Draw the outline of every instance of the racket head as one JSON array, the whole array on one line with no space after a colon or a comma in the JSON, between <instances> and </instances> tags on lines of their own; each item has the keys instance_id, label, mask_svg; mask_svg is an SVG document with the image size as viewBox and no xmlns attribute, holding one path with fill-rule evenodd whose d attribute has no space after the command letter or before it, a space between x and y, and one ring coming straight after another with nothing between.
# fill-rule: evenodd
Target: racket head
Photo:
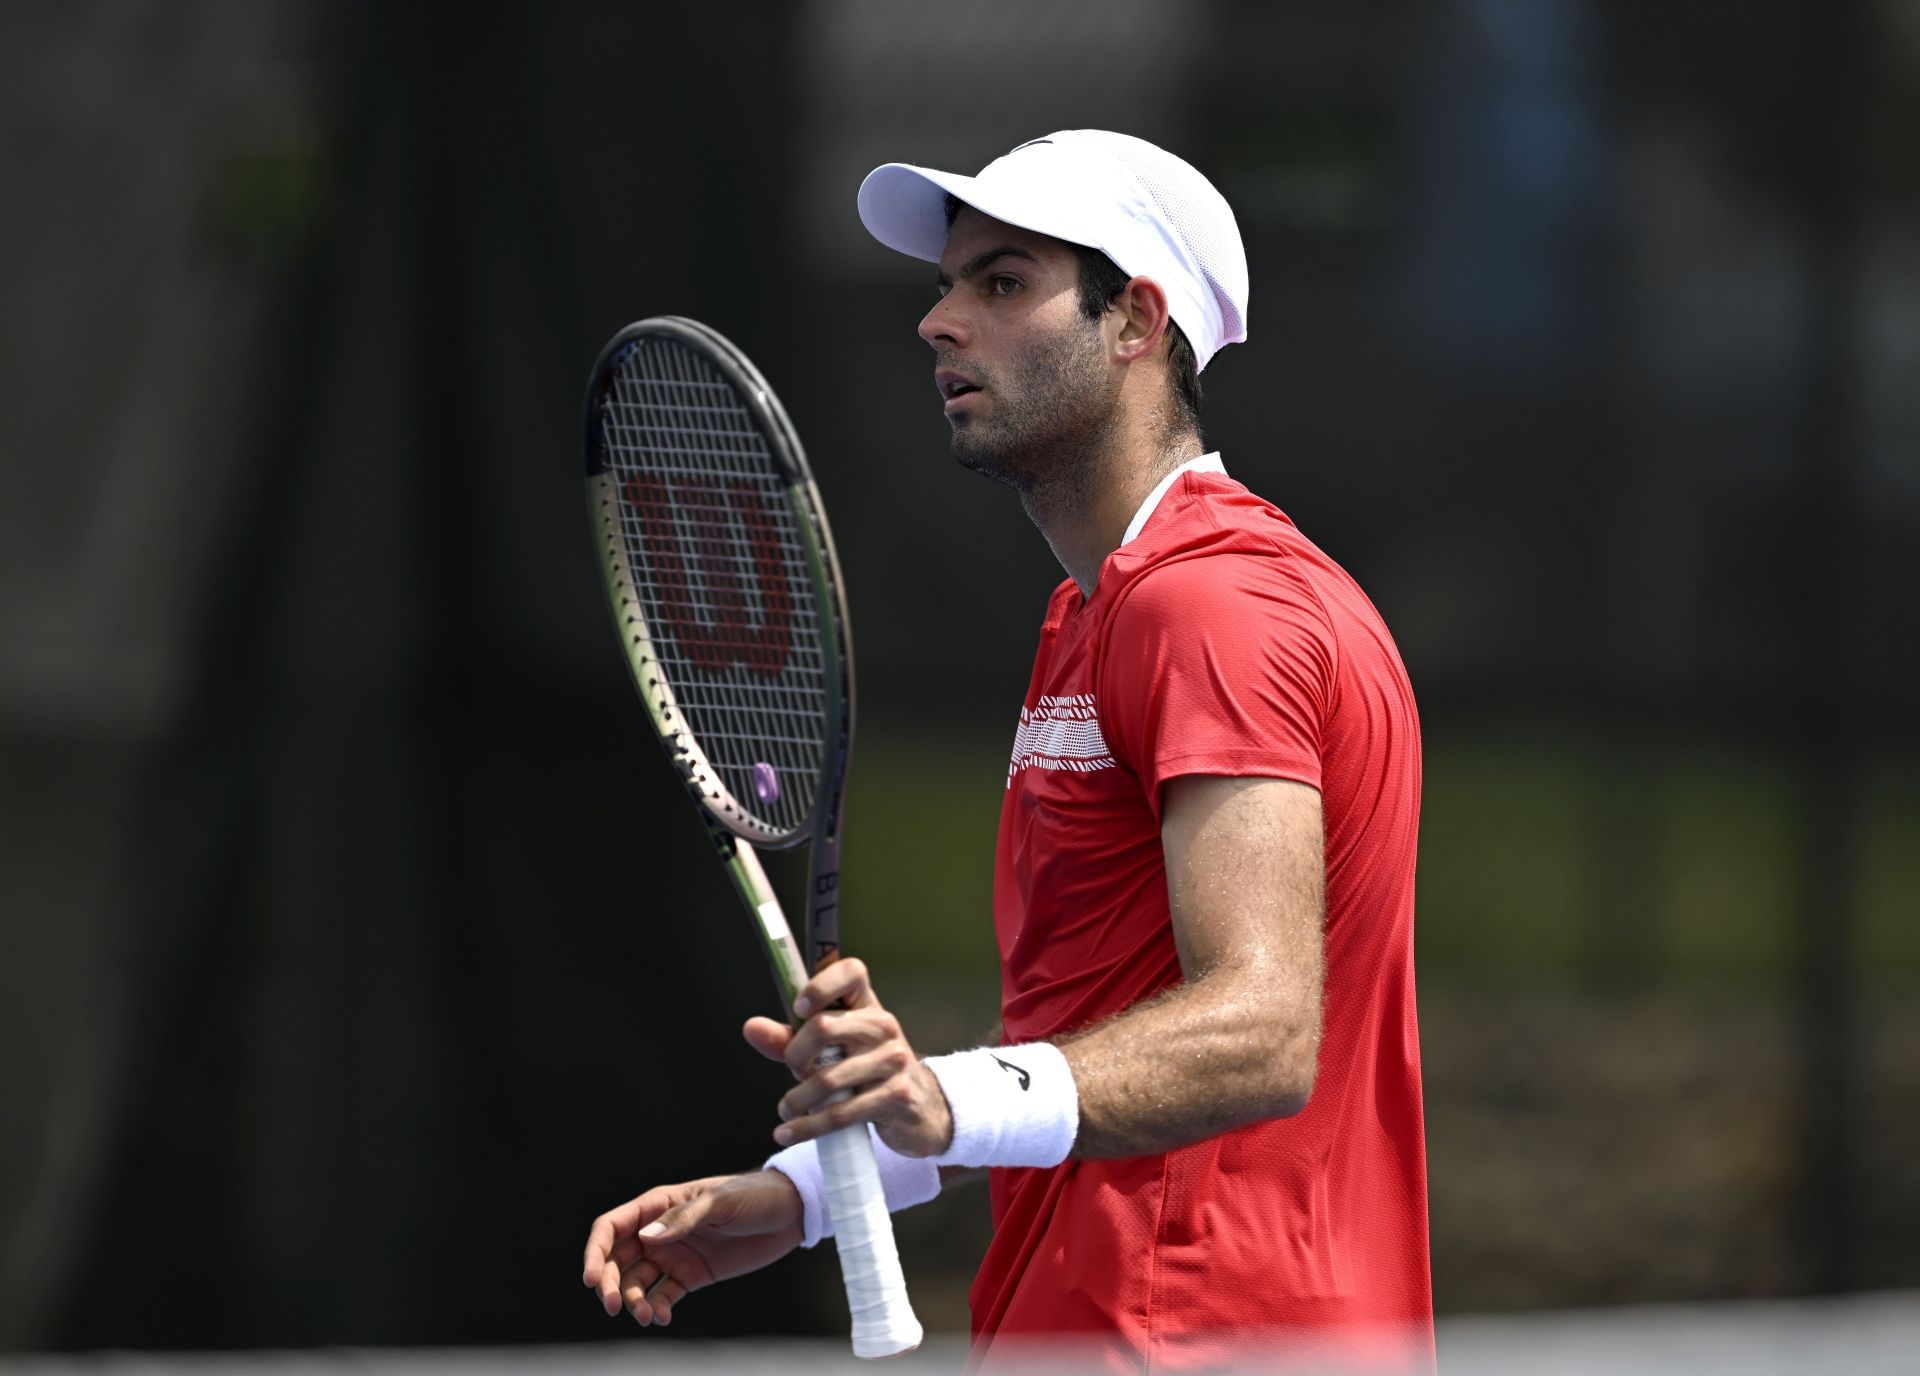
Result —
<instances>
[{"instance_id":1,"label":"racket head","mask_svg":"<svg viewBox=\"0 0 1920 1376\"><path fill-rule=\"evenodd\" d=\"M852 703L851 657L843 587L820 502L796 432L768 382L738 349L710 327L679 317L657 317L626 326L604 347L589 379L585 421L586 486L610 606L636 687L682 781L715 825L752 844L782 849L828 833L837 846L839 796L850 746Z\"/></svg>"}]
</instances>

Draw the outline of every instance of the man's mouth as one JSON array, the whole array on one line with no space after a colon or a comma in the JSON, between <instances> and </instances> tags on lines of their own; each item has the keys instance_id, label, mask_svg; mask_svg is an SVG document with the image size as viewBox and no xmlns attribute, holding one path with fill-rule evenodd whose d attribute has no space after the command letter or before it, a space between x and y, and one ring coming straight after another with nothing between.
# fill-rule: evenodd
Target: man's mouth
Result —
<instances>
[{"instance_id":1,"label":"man's mouth","mask_svg":"<svg viewBox=\"0 0 1920 1376\"><path fill-rule=\"evenodd\" d=\"M980 386L960 373L944 369L937 372L935 376L936 386L944 402L950 407L958 399L981 390Z\"/></svg>"}]
</instances>

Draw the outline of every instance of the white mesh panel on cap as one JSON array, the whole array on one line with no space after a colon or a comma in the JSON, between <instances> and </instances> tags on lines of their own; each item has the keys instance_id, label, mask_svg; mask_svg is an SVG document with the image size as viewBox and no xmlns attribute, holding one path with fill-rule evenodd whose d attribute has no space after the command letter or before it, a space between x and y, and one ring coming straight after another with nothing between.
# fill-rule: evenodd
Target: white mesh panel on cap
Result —
<instances>
[{"instance_id":1,"label":"white mesh panel on cap","mask_svg":"<svg viewBox=\"0 0 1920 1376\"><path fill-rule=\"evenodd\" d=\"M1128 168L1187 247L1210 285L1222 318L1221 344L1245 341L1249 278L1243 244L1230 206L1212 183L1192 166L1155 145L1132 136L1104 131L1065 131L1096 140L1104 152Z\"/></svg>"}]
</instances>

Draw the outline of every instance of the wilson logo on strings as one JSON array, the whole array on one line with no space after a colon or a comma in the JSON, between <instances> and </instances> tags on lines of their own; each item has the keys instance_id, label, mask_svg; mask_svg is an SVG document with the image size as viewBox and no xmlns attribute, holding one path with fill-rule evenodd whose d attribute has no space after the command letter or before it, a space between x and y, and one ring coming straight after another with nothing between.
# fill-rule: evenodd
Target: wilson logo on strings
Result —
<instances>
[{"instance_id":1,"label":"wilson logo on strings","mask_svg":"<svg viewBox=\"0 0 1920 1376\"><path fill-rule=\"evenodd\" d=\"M624 482L621 493L638 518L661 607L662 631L696 668L719 675L738 663L763 680L777 678L785 668L792 645L793 596L777 523L762 491L746 481L683 477L671 489L661 477L641 473ZM682 531L691 536L691 553L683 546Z\"/></svg>"}]
</instances>

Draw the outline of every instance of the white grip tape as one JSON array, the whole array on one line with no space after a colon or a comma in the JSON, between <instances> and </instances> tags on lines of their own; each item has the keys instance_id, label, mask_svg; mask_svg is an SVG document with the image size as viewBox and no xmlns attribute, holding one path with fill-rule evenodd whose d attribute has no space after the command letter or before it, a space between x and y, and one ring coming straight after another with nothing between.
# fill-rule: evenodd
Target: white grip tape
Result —
<instances>
[{"instance_id":1,"label":"white grip tape","mask_svg":"<svg viewBox=\"0 0 1920 1376\"><path fill-rule=\"evenodd\" d=\"M867 1125L858 1124L817 1139L816 1148L852 1320L852 1348L857 1358L872 1359L894 1356L919 1347L924 1330L912 1310L891 1225L888 1208ZM844 1057L843 1047L829 1046L816 1061L820 1067L836 1063ZM845 1089L825 1102L832 1105L851 1096Z\"/></svg>"},{"instance_id":2,"label":"white grip tape","mask_svg":"<svg viewBox=\"0 0 1920 1376\"><path fill-rule=\"evenodd\" d=\"M888 1208L867 1129L863 1123L817 1139L818 1152L852 1320L852 1349L858 1358L882 1358L910 1351L920 1345L924 1332L911 1307L889 1217Z\"/></svg>"}]
</instances>

